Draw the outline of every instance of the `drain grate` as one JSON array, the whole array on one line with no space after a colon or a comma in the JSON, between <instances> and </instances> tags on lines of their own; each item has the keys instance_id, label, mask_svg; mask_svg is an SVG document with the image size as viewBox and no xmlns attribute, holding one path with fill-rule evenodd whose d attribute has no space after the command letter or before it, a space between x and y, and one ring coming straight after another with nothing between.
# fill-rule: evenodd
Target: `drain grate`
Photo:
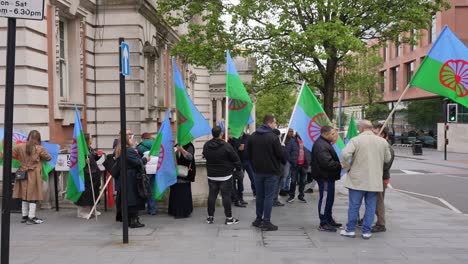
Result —
<instances>
[{"instance_id":1,"label":"drain grate","mask_svg":"<svg viewBox=\"0 0 468 264\"><path fill-rule=\"evenodd\" d=\"M316 248L316 245L312 241L309 236L305 231L304 227L285 227L281 226L280 229L281 230L269 232L262 232L263 245L268 248L273 248L281 250L303 249L306 248Z\"/></svg>"}]
</instances>

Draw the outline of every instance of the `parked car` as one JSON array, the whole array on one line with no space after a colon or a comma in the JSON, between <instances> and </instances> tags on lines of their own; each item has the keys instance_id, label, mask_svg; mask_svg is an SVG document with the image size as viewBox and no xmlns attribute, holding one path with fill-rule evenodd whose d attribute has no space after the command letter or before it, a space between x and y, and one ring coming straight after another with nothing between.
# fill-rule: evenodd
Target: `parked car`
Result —
<instances>
[{"instance_id":1,"label":"parked car","mask_svg":"<svg viewBox=\"0 0 468 264\"><path fill-rule=\"evenodd\" d=\"M411 144L415 142L416 140L416 131L410 131L408 132L404 132L402 133L400 138L401 144Z\"/></svg>"},{"instance_id":2,"label":"parked car","mask_svg":"<svg viewBox=\"0 0 468 264\"><path fill-rule=\"evenodd\" d=\"M433 137L425 135L426 136L418 136L417 139L418 140L422 142L423 146L424 147L437 148L437 140Z\"/></svg>"}]
</instances>

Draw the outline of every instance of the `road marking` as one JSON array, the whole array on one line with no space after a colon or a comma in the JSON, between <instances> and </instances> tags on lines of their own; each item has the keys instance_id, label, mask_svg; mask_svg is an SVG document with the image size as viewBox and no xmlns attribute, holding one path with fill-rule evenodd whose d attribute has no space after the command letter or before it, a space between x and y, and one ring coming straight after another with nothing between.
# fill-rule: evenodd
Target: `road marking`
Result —
<instances>
[{"instance_id":1,"label":"road marking","mask_svg":"<svg viewBox=\"0 0 468 264\"><path fill-rule=\"evenodd\" d=\"M400 170L403 172L410 175L414 175L425 174L423 173L414 171L406 170Z\"/></svg>"},{"instance_id":2,"label":"road marking","mask_svg":"<svg viewBox=\"0 0 468 264\"><path fill-rule=\"evenodd\" d=\"M451 210L457 213L462 214L464 214L463 213L444 199L442 198L424 194L413 192L403 190L394 188L393 187L391 184L386 185L391 189L392 189L399 192L415 195L419 195L420 196L429 198L436 199L442 203L446 206Z\"/></svg>"}]
</instances>

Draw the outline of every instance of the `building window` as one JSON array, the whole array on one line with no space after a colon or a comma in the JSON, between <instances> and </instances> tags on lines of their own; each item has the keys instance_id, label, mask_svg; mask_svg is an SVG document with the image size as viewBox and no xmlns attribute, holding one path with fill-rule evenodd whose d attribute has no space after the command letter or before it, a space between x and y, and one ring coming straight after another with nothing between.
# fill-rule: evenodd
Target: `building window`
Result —
<instances>
[{"instance_id":1,"label":"building window","mask_svg":"<svg viewBox=\"0 0 468 264\"><path fill-rule=\"evenodd\" d=\"M413 76L414 72L414 61L410 62L405 64L406 71L406 75L407 83L408 85L411 80Z\"/></svg>"},{"instance_id":2,"label":"building window","mask_svg":"<svg viewBox=\"0 0 468 264\"><path fill-rule=\"evenodd\" d=\"M59 95L62 100L67 100L68 82L68 69L67 64L68 58L68 54L67 49L68 51L67 43L66 38L67 40L67 25L65 21L61 20L59 22L59 82L60 90Z\"/></svg>"},{"instance_id":3,"label":"building window","mask_svg":"<svg viewBox=\"0 0 468 264\"><path fill-rule=\"evenodd\" d=\"M383 61L386 62L387 60L387 48L385 47L383 47Z\"/></svg>"},{"instance_id":4,"label":"building window","mask_svg":"<svg viewBox=\"0 0 468 264\"><path fill-rule=\"evenodd\" d=\"M400 55L400 46L402 45L396 44L395 45L395 57L399 57Z\"/></svg>"},{"instance_id":5,"label":"building window","mask_svg":"<svg viewBox=\"0 0 468 264\"><path fill-rule=\"evenodd\" d=\"M436 38L436 17L434 14L432 17L432 20L430 28L428 34L429 32L429 43L432 43Z\"/></svg>"},{"instance_id":6,"label":"building window","mask_svg":"<svg viewBox=\"0 0 468 264\"><path fill-rule=\"evenodd\" d=\"M155 66L156 62L156 60L155 56L150 56L146 57L147 64L146 75L146 81L145 81L147 89L147 99L148 107L150 110L154 108L156 106L155 102L156 70Z\"/></svg>"},{"instance_id":7,"label":"building window","mask_svg":"<svg viewBox=\"0 0 468 264\"><path fill-rule=\"evenodd\" d=\"M393 67L395 68L391 68L391 80L392 91L397 91L398 89L398 77L399 67Z\"/></svg>"},{"instance_id":8,"label":"building window","mask_svg":"<svg viewBox=\"0 0 468 264\"><path fill-rule=\"evenodd\" d=\"M385 92L386 80L386 71L382 71L381 73L380 71L380 79L381 77L380 84L380 89L382 93Z\"/></svg>"},{"instance_id":9,"label":"building window","mask_svg":"<svg viewBox=\"0 0 468 264\"><path fill-rule=\"evenodd\" d=\"M415 44L416 45L411 45L410 43L410 50L413 51L417 49L417 45ZM411 33L411 37L414 38L415 38L416 34L416 30L413 29Z\"/></svg>"}]
</instances>

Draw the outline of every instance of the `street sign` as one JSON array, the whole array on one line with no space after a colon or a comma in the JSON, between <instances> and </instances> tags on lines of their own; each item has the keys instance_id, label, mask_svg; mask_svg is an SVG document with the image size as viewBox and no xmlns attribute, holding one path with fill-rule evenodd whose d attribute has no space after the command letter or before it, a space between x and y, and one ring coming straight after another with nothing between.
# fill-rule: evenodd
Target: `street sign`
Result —
<instances>
[{"instance_id":1,"label":"street sign","mask_svg":"<svg viewBox=\"0 0 468 264\"><path fill-rule=\"evenodd\" d=\"M123 42L121 44L121 74L125 76L130 76L130 51L129 46L127 43Z\"/></svg>"},{"instance_id":2,"label":"street sign","mask_svg":"<svg viewBox=\"0 0 468 264\"><path fill-rule=\"evenodd\" d=\"M15 18L19 19L36 20L43 20L44 14L44 4L45 0L0 0L0 17Z\"/></svg>"}]
</instances>

